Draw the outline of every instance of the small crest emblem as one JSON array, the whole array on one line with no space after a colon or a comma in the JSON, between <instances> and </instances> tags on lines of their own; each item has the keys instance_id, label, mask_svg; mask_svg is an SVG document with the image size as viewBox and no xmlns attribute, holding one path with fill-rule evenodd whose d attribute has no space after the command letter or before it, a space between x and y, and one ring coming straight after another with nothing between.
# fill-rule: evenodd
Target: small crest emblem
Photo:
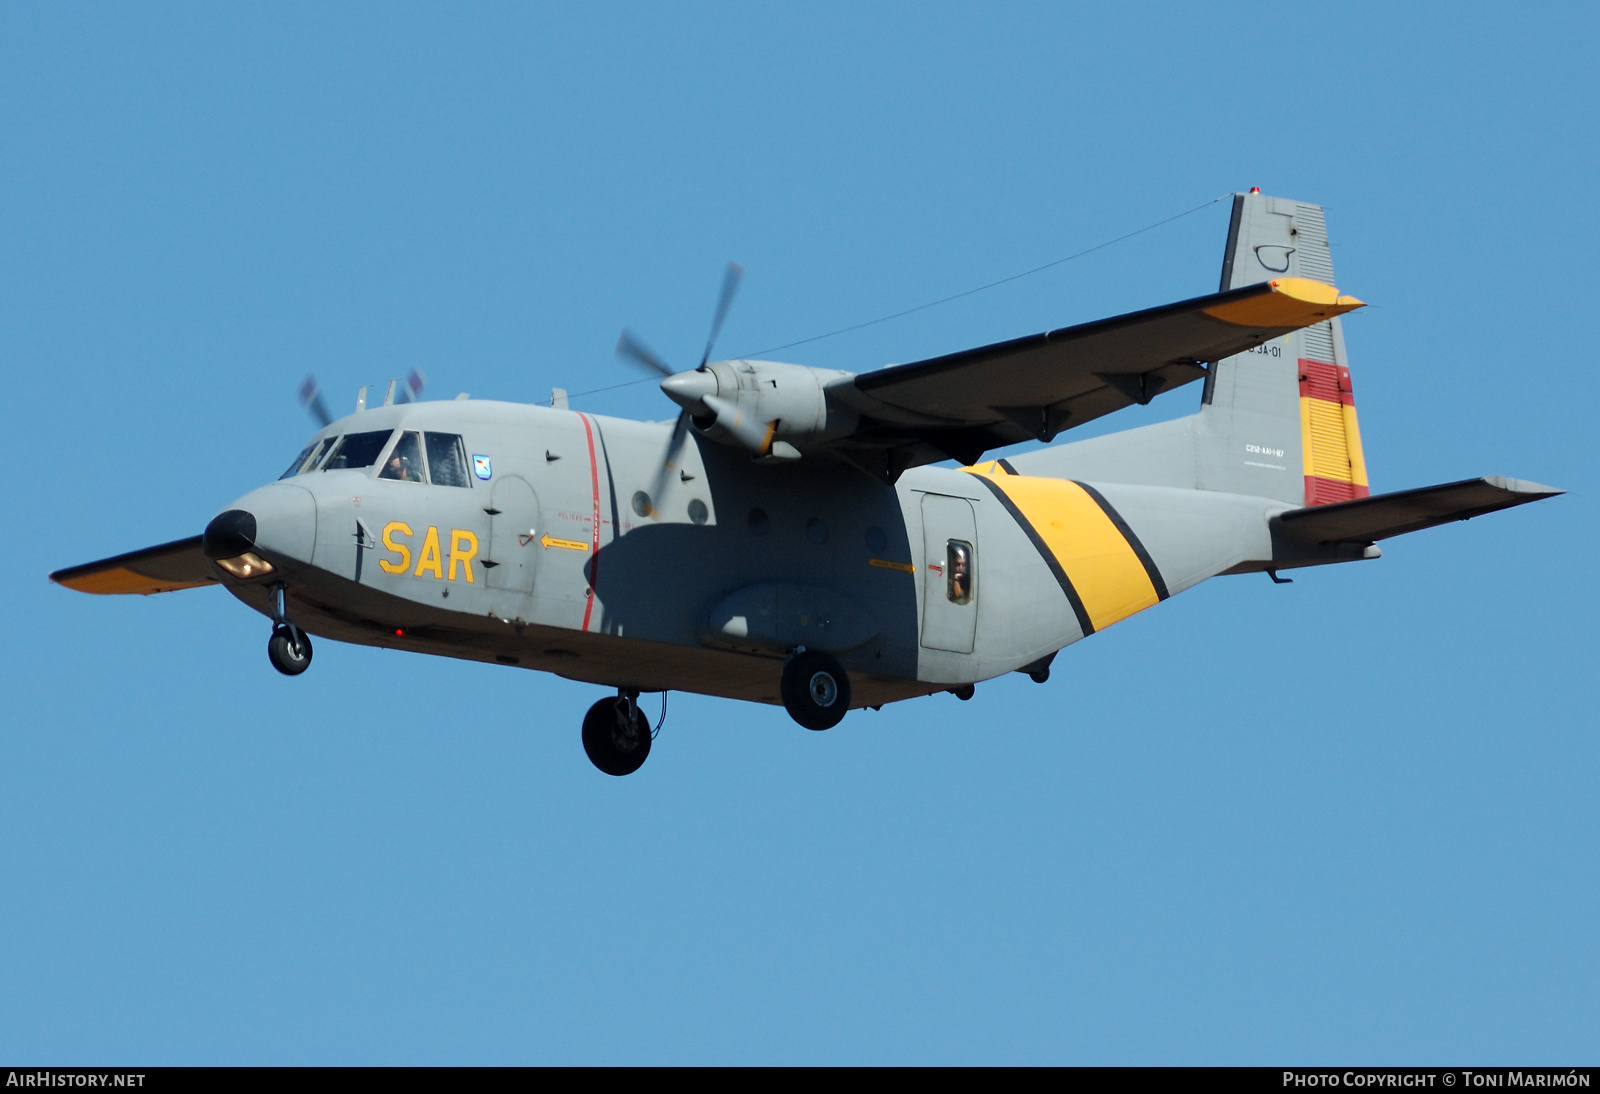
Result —
<instances>
[{"instance_id":1,"label":"small crest emblem","mask_svg":"<svg viewBox=\"0 0 1600 1094\"><path fill-rule=\"evenodd\" d=\"M487 456L474 454L473 459L473 466L476 476L483 481L491 478L492 474L491 458Z\"/></svg>"}]
</instances>

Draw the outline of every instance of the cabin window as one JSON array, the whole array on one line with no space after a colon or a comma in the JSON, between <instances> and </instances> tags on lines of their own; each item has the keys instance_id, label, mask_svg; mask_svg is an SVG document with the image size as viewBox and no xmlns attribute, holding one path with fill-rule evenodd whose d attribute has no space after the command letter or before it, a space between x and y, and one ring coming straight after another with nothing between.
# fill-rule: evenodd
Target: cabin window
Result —
<instances>
[{"instance_id":1,"label":"cabin window","mask_svg":"<svg viewBox=\"0 0 1600 1094\"><path fill-rule=\"evenodd\" d=\"M428 461L432 484L459 487L470 487L462 438L458 435L428 431L425 435Z\"/></svg>"},{"instance_id":2,"label":"cabin window","mask_svg":"<svg viewBox=\"0 0 1600 1094\"><path fill-rule=\"evenodd\" d=\"M340 442L324 466L323 470L353 469L370 467L374 464L393 433L391 429L378 431L347 434Z\"/></svg>"},{"instance_id":3,"label":"cabin window","mask_svg":"<svg viewBox=\"0 0 1600 1094\"><path fill-rule=\"evenodd\" d=\"M420 436L416 431L403 432L385 462L379 478L420 483L426 480Z\"/></svg>"},{"instance_id":4,"label":"cabin window","mask_svg":"<svg viewBox=\"0 0 1600 1094\"><path fill-rule=\"evenodd\" d=\"M948 599L955 604L969 604L973 596L972 544L958 540L949 540L947 544L947 554L946 577Z\"/></svg>"}]
</instances>

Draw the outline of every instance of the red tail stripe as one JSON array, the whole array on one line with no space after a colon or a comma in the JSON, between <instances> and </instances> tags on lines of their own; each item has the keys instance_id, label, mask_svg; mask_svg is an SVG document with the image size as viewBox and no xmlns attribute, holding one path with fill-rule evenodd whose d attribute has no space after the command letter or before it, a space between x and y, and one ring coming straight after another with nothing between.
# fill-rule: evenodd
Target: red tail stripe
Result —
<instances>
[{"instance_id":1,"label":"red tail stripe","mask_svg":"<svg viewBox=\"0 0 1600 1094\"><path fill-rule=\"evenodd\" d=\"M1314 398L1354 406L1353 389L1348 369L1331 364L1302 358L1299 363L1300 396L1306 398Z\"/></svg>"},{"instance_id":2,"label":"red tail stripe","mask_svg":"<svg viewBox=\"0 0 1600 1094\"><path fill-rule=\"evenodd\" d=\"M1368 486L1308 475L1304 477L1305 487L1305 505L1310 506L1322 505L1368 497L1370 493Z\"/></svg>"}]
</instances>

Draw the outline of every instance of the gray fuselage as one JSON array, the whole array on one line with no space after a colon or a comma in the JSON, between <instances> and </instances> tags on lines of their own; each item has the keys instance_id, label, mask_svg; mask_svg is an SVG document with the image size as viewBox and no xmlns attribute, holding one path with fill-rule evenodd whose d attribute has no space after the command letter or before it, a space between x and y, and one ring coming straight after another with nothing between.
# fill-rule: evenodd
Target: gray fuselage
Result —
<instances>
[{"instance_id":1,"label":"gray fuselage","mask_svg":"<svg viewBox=\"0 0 1600 1094\"><path fill-rule=\"evenodd\" d=\"M754 462L747 452L692 434L659 498L638 497L656 482L671 427L522 404L461 400L370 408L332 424L319 437L395 429L374 467L305 471L254 491L230 506L255 516L257 549L277 567L270 577L226 581L234 596L270 615L270 588L282 582L292 619L310 633L349 642L539 669L584 681L643 691L680 690L777 703L783 658L799 645L832 653L852 675L855 706L867 706L973 683L1040 662L1086 633L1045 550L978 474L944 467L912 468L890 486L837 459ZM1285 503L1189 489L1099 483L1173 593L1246 561L1273 557L1267 522ZM459 434L475 468L463 487L378 477L405 430ZM947 586L948 544L968 546L965 602Z\"/></svg>"}]
</instances>

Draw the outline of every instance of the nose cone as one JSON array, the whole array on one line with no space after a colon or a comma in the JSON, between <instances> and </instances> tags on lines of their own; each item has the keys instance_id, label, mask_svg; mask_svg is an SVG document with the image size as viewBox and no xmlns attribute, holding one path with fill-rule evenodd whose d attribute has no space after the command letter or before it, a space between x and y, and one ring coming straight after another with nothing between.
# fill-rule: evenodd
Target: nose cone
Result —
<instances>
[{"instance_id":1,"label":"nose cone","mask_svg":"<svg viewBox=\"0 0 1600 1094\"><path fill-rule=\"evenodd\" d=\"M220 513L208 524L203 537L203 551L209 559L235 558L247 551L263 550L285 557L309 563L314 549L317 522L315 499L305 488L285 483L274 483L251 492Z\"/></svg>"},{"instance_id":2,"label":"nose cone","mask_svg":"<svg viewBox=\"0 0 1600 1094\"><path fill-rule=\"evenodd\" d=\"M699 369L674 374L661 381L660 387L664 394L686 410L704 412L703 398L708 395L715 395L719 389L716 376L709 370Z\"/></svg>"},{"instance_id":3,"label":"nose cone","mask_svg":"<svg viewBox=\"0 0 1600 1094\"><path fill-rule=\"evenodd\" d=\"M254 549L257 524L253 513L240 509L229 509L219 514L208 523L203 536L203 551L206 557L214 560L235 557Z\"/></svg>"}]
</instances>

